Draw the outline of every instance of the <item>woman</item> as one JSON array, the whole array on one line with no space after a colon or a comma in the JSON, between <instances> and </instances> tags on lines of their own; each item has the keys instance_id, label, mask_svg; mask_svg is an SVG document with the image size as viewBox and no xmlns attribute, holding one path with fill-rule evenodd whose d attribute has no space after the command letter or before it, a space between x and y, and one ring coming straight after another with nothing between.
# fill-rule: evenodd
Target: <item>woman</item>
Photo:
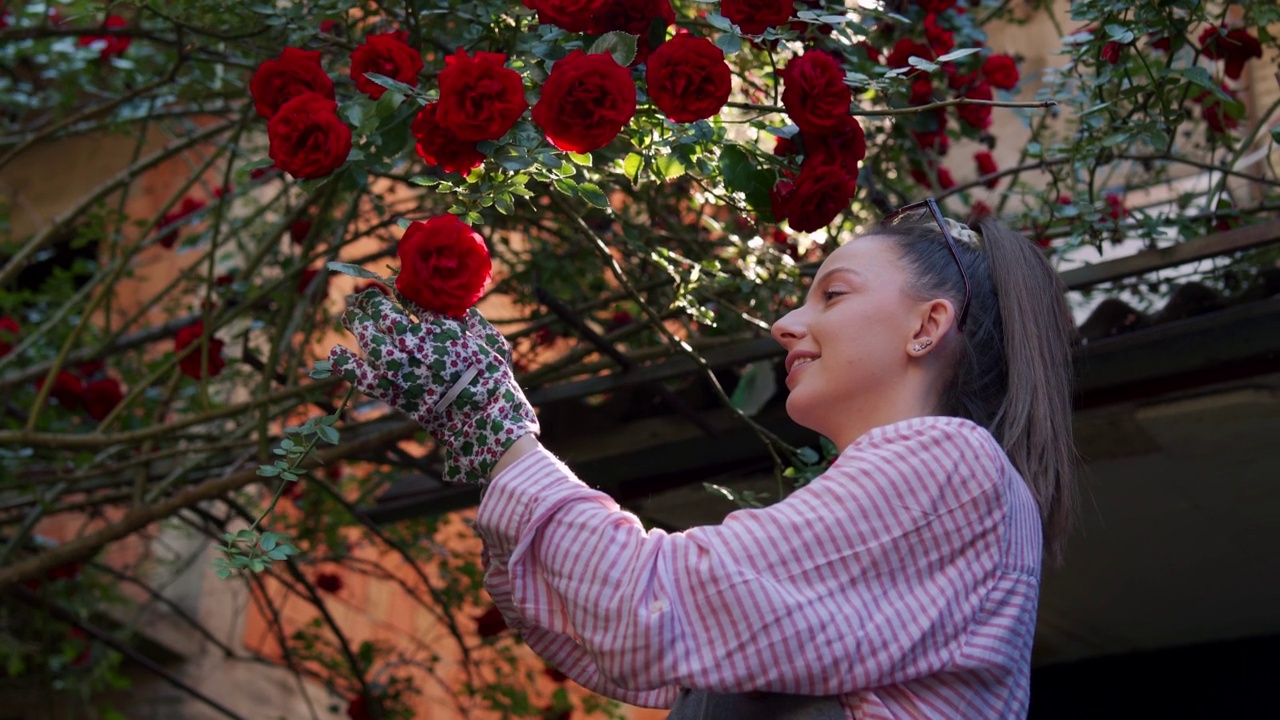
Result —
<instances>
[{"instance_id":1,"label":"woman","mask_svg":"<svg viewBox=\"0 0 1280 720\"><path fill-rule=\"evenodd\" d=\"M841 452L828 471L771 508L736 511L719 524L676 533L646 530L607 496L587 487L536 441L537 420L503 362L501 338L474 313L461 325L438 317L416 326L375 294L362 295L348 320L369 360L335 347L332 361L365 392L411 413L447 445L450 477L491 476L475 522L485 544L486 586L507 620L542 657L586 687L629 703L673 709L671 718L1006 718L1026 716L1031 648L1042 556L1059 559L1071 514L1073 451L1070 420L1070 320L1055 273L1034 245L990 219L975 230L944 218L932 200L906 207L864 236L832 251L815 277L803 305L774 324L773 335L787 350L788 413L797 422L831 439ZM474 379L439 367L481 368ZM434 365L420 358L462 360Z\"/></svg>"}]
</instances>

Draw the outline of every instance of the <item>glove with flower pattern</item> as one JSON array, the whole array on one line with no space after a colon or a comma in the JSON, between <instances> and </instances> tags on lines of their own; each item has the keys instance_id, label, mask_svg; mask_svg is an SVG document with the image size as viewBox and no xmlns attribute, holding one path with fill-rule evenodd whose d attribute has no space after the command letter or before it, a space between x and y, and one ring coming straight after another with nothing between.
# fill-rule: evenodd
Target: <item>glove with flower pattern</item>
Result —
<instances>
[{"instance_id":1,"label":"glove with flower pattern","mask_svg":"<svg viewBox=\"0 0 1280 720\"><path fill-rule=\"evenodd\" d=\"M422 322L415 322L382 293L372 289L357 297L343 317L343 325L353 333L365 358L338 344L329 353L330 364L361 392L400 410L423 426L445 449L445 481L486 483L494 465L512 443L526 434L540 432L536 414L517 384L509 366L510 350L505 338L472 307L461 321L409 306Z\"/></svg>"}]
</instances>

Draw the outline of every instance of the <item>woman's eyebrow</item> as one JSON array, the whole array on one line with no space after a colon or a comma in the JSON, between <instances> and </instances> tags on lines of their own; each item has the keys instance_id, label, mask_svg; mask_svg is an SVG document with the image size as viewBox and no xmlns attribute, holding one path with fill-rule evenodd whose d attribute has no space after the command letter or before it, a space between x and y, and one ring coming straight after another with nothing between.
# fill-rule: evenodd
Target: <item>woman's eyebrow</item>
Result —
<instances>
[{"instance_id":1,"label":"woman's eyebrow","mask_svg":"<svg viewBox=\"0 0 1280 720\"><path fill-rule=\"evenodd\" d=\"M837 266L828 270L815 278L813 284L816 285L835 274L850 274L855 276L859 279L865 279L865 275L859 270L851 266Z\"/></svg>"}]
</instances>

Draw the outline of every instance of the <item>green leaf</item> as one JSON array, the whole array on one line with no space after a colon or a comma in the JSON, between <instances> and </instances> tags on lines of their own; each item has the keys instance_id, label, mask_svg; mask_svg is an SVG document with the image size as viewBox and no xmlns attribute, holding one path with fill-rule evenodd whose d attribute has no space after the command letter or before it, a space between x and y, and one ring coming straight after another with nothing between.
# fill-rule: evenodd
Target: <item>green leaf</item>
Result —
<instances>
[{"instance_id":1,"label":"green leaf","mask_svg":"<svg viewBox=\"0 0 1280 720\"><path fill-rule=\"evenodd\" d=\"M577 184L570 178L557 178L553 184L556 189L563 194L571 196L576 196L578 192Z\"/></svg>"},{"instance_id":2,"label":"green leaf","mask_svg":"<svg viewBox=\"0 0 1280 720\"><path fill-rule=\"evenodd\" d=\"M736 145L729 145L722 149L719 161L719 165L725 186L732 191L745 193L752 187L751 178L754 168L751 158L746 152Z\"/></svg>"},{"instance_id":3,"label":"green leaf","mask_svg":"<svg viewBox=\"0 0 1280 720\"><path fill-rule=\"evenodd\" d=\"M264 533L259 541L259 545L264 551L269 552L277 547L277 539L274 533L270 532Z\"/></svg>"},{"instance_id":4,"label":"green leaf","mask_svg":"<svg viewBox=\"0 0 1280 720\"><path fill-rule=\"evenodd\" d=\"M317 433L321 440L333 445L338 445L340 435L338 430L330 426L324 425L320 425L316 427Z\"/></svg>"},{"instance_id":5,"label":"green leaf","mask_svg":"<svg viewBox=\"0 0 1280 720\"><path fill-rule=\"evenodd\" d=\"M394 79L377 73L365 73L365 77L375 83L383 87L400 93L404 95L414 95L417 90L416 88Z\"/></svg>"},{"instance_id":6,"label":"green leaf","mask_svg":"<svg viewBox=\"0 0 1280 720\"><path fill-rule=\"evenodd\" d=\"M926 59L915 56L908 57L908 64L912 67L921 69L930 72L936 71L939 67L937 64Z\"/></svg>"},{"instance_id":7,"label":"green leaf","mask_svg":"<svg viewBox=\"0 0 1280 720\"><path fill-rule=\"evenodd\" d=\"M583 182L578 185L578 189L581 195L586 201L594 206L607 209L611 207L607 197L603 192L596 184L589 182Z\"/></svg>"},{"instance_id":8,"label":"green leaf","mask_svg":"<svg viewBox=\"0 0 1280 720\"><path fill-rule=\"evenodd\" d=\"M593 162L592 154L588 153L578 154L580 153L569 152L568 154L572 162L580 166L591 167Z\"/></svg>"},{"instance_id":9,"label":"green leaf","mask_svg":"<svg viewBox=\"0 0 1280 720\"><path fill-rule=\"evenodd\" d=\"M260 466L257 471L257 475L265 477L275 477L279 475L280 471L277 467L271 466Z\"/></svg>"},{"instance_id":10,"label":"green leaf","mask_svg":"<svg viewBox=\"0 0 1280 720\"><path fill-rule=\"evenodd\" d=\"M964 48L947 53L937 58L938 63L950 62L967 56L976 53L980 52L980 48Z\"/></svg>"},{"instance_id":11,"label":"green leaf","mask_svg":"<svg viewBox=\"0 0 1280 720\"><path fill-rule=\"evenodd\" d=\"M802 447L797 451L796 456L797 460L807 465L812 465L818 462L820 458L819 452L810 447Z\"/></svg>"},{"instance_id":12,"label":"green leaf","mask_svg":"<svg viewBox=\"0 0 1280 720\"><path fill-rule=\"evenodd\" d=\"M655 165L665 180L669 180L677 178L685 174L686 170L679 159L669 154L662 154L655 157Z\"/></svg>"},{"instance_id":13,"label":"green leaf","mask_svg":"<svg viewBox=\"0 0 1280 720\"><path fill-rule=\"evenodd\" d=\"M359 278L374 279L385 281L383 277L375 273L360 266L348 263L332 261L325 264L327 269L333 272L344 274Z\"/></svg>"},{"instance_id":14,"label":"green leaf","mask_svg":"<svg viewBox=\"0 0 1280 720\"><path fill-rule=\"evenodd\" d=\"M623 162L623 167L624 173L633 184L637 183L639 179L639 174L643 166L643 156L634 152L627 155Z\"/></svg>"},{"instance_id":15,"label":"green leaf","mask_svg":"<svg viewBox=\"0 0 1280 720\"><path fill-rule=\"evenodd\" d=\"M740 36L732 33L721 33L715 40L715 45L721 49L727 55L738 53L742 48L742 40Z\"/></svg>"},{"instance_id":16,"label":"green leaf","mask_svg":"<svg viewBox=\"0 0 1280 720\"><path fill-rule=\"evenodd\" d=\"M635 59L637 46L637 37L624 32L615 31L602 34L591 46L587 54L609 53L621 67L627 67Z\"/></svg>"},{"instance_id":17,"label":"green leaf","mask_svg":"<svg viewBox=\"0 0 1280 720\"><path fill-rule=\"evenodd\" d=\"M220 579L225 580L229 578L232 573L232 569L225 567L216 570L215 575Z\"/></svg>"}]
</instances>

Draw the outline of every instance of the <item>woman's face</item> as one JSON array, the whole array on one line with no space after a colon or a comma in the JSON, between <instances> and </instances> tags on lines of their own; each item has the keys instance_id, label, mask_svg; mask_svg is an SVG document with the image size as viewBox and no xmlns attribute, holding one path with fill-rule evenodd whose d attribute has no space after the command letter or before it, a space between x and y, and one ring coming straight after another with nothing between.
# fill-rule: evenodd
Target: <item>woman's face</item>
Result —
<instances>
[{"instance_id":1,"label":"woman's face","mask_svg":"<svg viewBox=\"0 0 1280 720\"><path fill-rule=\"evenodd\" d=\"M811 285L803 305L775 322L771 335L787 350L788 413L796 423L829 437L841 450L868 429L899 420L913 398L907 374L914 357L907 351L926 331L929 302L923 302L909 294L908 273L892 241L871 236L851 241L833 251L824 262Z\"/></svg>"}]
</instances>

